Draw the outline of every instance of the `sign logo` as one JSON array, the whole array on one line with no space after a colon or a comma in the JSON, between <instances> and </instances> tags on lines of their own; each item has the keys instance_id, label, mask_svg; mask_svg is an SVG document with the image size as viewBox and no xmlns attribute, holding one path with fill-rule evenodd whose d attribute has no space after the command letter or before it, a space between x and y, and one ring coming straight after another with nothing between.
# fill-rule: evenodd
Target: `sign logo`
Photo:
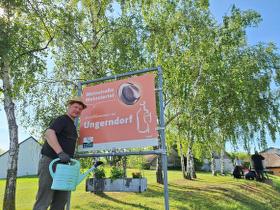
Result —
<instances>
[{"instance_id":1,"label":"sign logo","mask_svg":"<svg viewBox=\"0 0 280 210\"><path fill-rule=\"evenodd\" d=\"M83 140L83 148L92 148L93 147L93 143L94 139L93 137L84 137Z\"/></svg>"}]
</instances>

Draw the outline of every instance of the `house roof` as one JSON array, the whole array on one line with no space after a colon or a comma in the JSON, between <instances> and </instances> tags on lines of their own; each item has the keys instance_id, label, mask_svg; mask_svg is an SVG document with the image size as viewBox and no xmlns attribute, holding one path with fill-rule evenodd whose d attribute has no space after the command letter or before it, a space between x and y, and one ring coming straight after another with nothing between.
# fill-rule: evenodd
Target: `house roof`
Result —
<instances>
[{"instance_id":1,"label":"house roof","mask_svg":"<svg viewBox=\"0 0 280 210\"><path fill-rule=\"evenodd\" d=\"M144 155L144 159L149 163L153 162L156 158L157 160L157 155L155 154L150 154L148 155ZM168 155L167 155L169 160L170 157L176 158L179 158L179 154L178 153L175 149L171 148Z\"/></svg>"},{"instance_id":2,"label":"house roof","mask_svg":"<svg viewBox=\"0 0 280 210\"><path fill-rule=\"evenodd\" d=\"M262 162L264 162L265 167L270 168L280 167L280 155L275 153L271 153L265 152L266 153L261 153L261 155L266 159Z\"/></svg>"},{"instance_id":3,"label":"house roof","mask_svg":"<svg viewBox=\"0 0 280 210\"><path fill-rule=\"evenodd\" d=\"M280 155L280 149L278 148L270 147L266 149L259 153L275 153Z\"/></svg>"},{"instance_id":4,"label":"house roof","mask_svg":"<svg viewBox=\"0 0 280 210\"><path fill-rule=\"evenodd\" d=\"M32 140L39 144L40 146L41 144L33 137L31 136L29 137L18 144L19 146L27 141ZM8 149L7 151L1 154L0 157L1 157L10 151Z\"/></svg>"},{"instance_id":5,"label":"house roof","mask_svg":"<svg viewBox=\"0 0 280 210\"><path fill-rule=\"evenodd\" d=\"M148 163L152 163L157 157L158 156L154 154L150 154L148 155L144 155L144 158Z\"/></svg>"}]
</instances>

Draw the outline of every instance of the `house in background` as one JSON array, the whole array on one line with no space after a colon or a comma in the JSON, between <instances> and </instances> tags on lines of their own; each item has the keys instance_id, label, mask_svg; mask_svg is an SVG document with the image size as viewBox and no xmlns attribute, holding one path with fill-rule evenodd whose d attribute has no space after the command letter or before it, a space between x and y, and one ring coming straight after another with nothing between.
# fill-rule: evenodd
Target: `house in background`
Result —
<instances>
[{"instance_id":1,"label":"house in background","mask_svg":"<svg viewBox=\"0 0 280 210\"><path fill-rule=\"evenodd\" d=\"M169 153L167 158L168 162L168 167L171 168L180 168L181 166L181 161L177 151L173 149L171 149L171 150ZM148 167L146 168L152 169L156 169L157 159L157 155L156 155L150 154L152 155L146 155L144 156L146 163L147 161ZM230 157L227 153L225 153L224 158L224 162L225 172L232 172L234 168L234 166L233 162ZM209 171L211 170L210 161L206 159L203 161L203 165L201 168L202 171ZM221 171L221 162L220 157L219 155L215 155L216 171Z\"/></svg>"},{"instance_id":2,"label":"house in background","mask_svg":"<svg viewBox=\"0 0 280 210\"><path fill-rule=\"evenodd\" d=\"M263 164L266 169L271 172L275 175L280 176L280 149L275 148L271 147L259 153L266 159L264 161L263 159Z\"/></svg>"},{"instance_id":3,"label":"house in background","mask_svg":"<svg viewBox=\"0 0 280 210\"><path fill-rule=\"evenodd\" d=\"M156 169L157 159L157 155L153 154L148 154L150 155L144 155L145 163L146 161L147 167L145 168L150 169Z\"/></svg>"},{"instance_id":4,"label":"house in background","mask_svg":"<svg viewBox=\"0 0 280 210\"><path fill-rule=\"evenodd\" d=\"M231 173L233 171L234 167L233 162L230 157L227 153L225 153L224 158L224 170L225 172L229 172ZM211 163L208 159L204 159L203 164L203 166L201 168L202 171L210 171L211 169ZM215 159L216 171L221 171L221 157L219 155L215 154L214 159Z\"/></svg>"},{"instance_id":5,"label":"house in background","mask_svg":"<svg viewBox=\"0 0 280 210\"><path fill-rule=\"evenodd\" d=\"M179 158L178 152L174 149L172 148L168 154L167 157L167 167L170 168L177 168L181 167L180 156ZM144 158L147 164L147 168L152 169L156 169L157 161L157 155L151 154L149 155L144 155Z\"/></svg>"},{"instance_id":6,"label":"house in background","mask_svg":"<svg viewBox=\"0 0 280 210\"><path fill-rule=\"evenodd\" d=\"M41 157L41 152L40 152L42 147L38 141L32 137L30 137L20 143L19 144L18 165L17 177L18 176L37 175L38 168L38 164ZM1 155L0 156L0 164L1 168L0 173L0 178L6 178L7 173L8 161L8 154L9 150Z\"/></svg>"}]
</instances>

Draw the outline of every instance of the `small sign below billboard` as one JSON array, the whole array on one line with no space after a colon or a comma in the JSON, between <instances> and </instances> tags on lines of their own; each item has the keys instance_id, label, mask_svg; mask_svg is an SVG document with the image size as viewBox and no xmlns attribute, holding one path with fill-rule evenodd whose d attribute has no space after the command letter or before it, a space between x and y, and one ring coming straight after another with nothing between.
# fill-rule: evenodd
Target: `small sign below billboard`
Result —
<instances>
[{"instance_id":1,"label":"small sign below billboard","mask_svg":"<svg viewBox=\"0 0 280 210\"><path fill-rule=\"evenodd\" d=\"M157 119L155 93L154 74L146 74L146 75L110 82L84 88L82 96L87 107L82 113L80 119L80 134L78 146L78 152L98 150L107 150L125 148L134 148L159 145L158 144Z\"/></svg>"}]
</instances>

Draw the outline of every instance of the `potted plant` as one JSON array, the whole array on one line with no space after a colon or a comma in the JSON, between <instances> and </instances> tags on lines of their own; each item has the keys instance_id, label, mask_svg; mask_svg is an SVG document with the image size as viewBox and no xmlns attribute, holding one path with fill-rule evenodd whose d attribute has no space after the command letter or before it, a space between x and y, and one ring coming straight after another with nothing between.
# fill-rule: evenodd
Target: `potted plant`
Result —
<instances>
[{"instance_id":1,"label":"potted plant","mask_svg":"<svg viewBox=\"0 0 280 210\"><path fill-rule=\"evenodd\" d=\"M90 191L95 193L102 192L141 192L146 191L147 187L147 179L142 177L142 176L141 172L133 172L132 174L132 178L127 178L123 177L124 173L122 169L114 165L111 169L111 173L110 178L105 178L105 173L103 173L97 170L95 173L95 178L91 178L87 180L86 187L86 191Z\"/></svg>"},{"instance_id":2,"label":"potted plant","mask_svg":"<svg viewBox=\"0 0 280 210\"><path fill-rule=\"evenodd\" d=\"M94 178L88 178L86 181L86 191L92 191L93 187L92 187L93 185L95 189L101 189L97 191L100 192L98 191L102 192L103 191L102 188L103 190L105 185L105 181L104 181L106 176L105 173L105 171L103 167L98 167L100 168L95 169L94 174Z\"/></svg>"}]
</instances>

